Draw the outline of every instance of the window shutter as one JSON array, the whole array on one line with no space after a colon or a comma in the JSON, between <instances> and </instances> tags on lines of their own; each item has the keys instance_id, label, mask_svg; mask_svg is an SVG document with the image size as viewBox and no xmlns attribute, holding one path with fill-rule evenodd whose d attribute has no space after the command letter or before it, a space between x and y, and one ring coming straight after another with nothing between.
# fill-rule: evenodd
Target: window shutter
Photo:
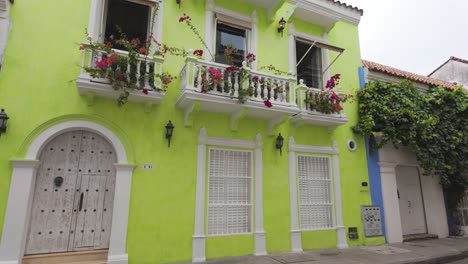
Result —
<instances>
[{"instance_id":1,"label":"window shutter","mask_svg":"<svg viewBox=\"0 0 468 264\"><path fill-rule=\"evenodd\" d=\"M298 156L298 181L299 195L300 219L301 229L305 230L322 229L332 228L333 224L332 211L333 213L332 193L329 161L329 157L302 156Z\"/></svg>"},{"instance_id":2,"label":"window shutter","mask_svg":"<svg viewBox=\"0 0 468 264\"><path fill-rule=\"evenodd\" d=\"M208 224L207 233L210 235L251 233L252 203L252 152L216 149L210 149L209 155L208 204Z\"/></svg>"}]
</instances>

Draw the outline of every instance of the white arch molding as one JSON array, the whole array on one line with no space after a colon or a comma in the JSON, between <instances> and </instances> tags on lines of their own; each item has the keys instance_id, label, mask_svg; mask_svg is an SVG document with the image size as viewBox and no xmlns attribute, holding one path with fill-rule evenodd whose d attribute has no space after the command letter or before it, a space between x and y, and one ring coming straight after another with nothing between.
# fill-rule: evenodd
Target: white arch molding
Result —
<instances>
[{"instance_id":1,"label":"white arch molding","mask_svg":"<svg viewBox=\"0 0 468 264\"><path fill-rule=\"evenodd\" d=\"M93 132L105 137L114 148L117 155L116 172L116 180L111 233L108 258L108 263L117 264L128 264L128 256L126 252L127 229L128 223L130 196L133 171L135 165L128 164L126 151L123 145L117 136L109 129L101 125L87 121L68 121L56 125L49 128L40 134L30 145L24 160L11 160L13 170L11 180L6 212L3 226L2 239L0 242L0 264L20 264L22 260L24 253L35 184L36 174L36 169L40 163L38 159L43 147L51 140L60 134L75 130L84 130Z\"/></svg>"}]
</instances>

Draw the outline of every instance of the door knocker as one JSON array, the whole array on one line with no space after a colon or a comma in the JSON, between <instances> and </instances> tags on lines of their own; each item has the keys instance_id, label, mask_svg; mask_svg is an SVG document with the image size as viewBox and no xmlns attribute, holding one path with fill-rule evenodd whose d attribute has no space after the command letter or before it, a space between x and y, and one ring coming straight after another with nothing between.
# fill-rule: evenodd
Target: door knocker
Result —
<instances>
[{"instance_id":1,"label":"door knocker","mask_svg":"<svg viewBox=\"0 0 468 264\"><path fill-rule=\"evenodd\" d=\"M58 176L54 178L54 184L56 187L60 187L62 185L63 181L63 177L59 176Z\"/></svg>"}]
</instances>

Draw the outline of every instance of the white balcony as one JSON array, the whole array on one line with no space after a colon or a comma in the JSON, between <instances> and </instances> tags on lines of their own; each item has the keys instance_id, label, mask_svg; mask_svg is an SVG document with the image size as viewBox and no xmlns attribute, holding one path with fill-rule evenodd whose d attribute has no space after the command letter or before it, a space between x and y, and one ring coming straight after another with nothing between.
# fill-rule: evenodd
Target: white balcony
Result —
<instances>
[{"instance_id":1,"label":"white balcony","mask_svg":"<svg viewBox=\"0 0 468 264\"><path fill-rule=\"evenodd\" d=\"M143 103L149 106L159 103L164 96L161 79L158 77L162 75L162 66L165 59L158 57L139 55L136 64L132 66L130 63L114 65L126 75L128 86L143 88L147 88L147 95L137 88L127 89L129 93L128 101ZM117 99L123 90L113 88L109 79L105 76L93 77L90 73L86 72L85 68L96 68L96 62L110 56L106 52L102 51L85 48L83 52L81 71L76 83L79 94L88 98L88 104L93 104L95 97ZM118 57L128 57L128 52L117 50L112 50ZM133 78L129 77L133 74Z\"/></svg>"},{"instance_id":2,"label":"white balcony","mask_svg":"<svg viewBox=\"0 0 468 264\"><path fill-rule=\"evenodd\" d=\"M239 122L243 117L250 117L268 120L270 125L270 134L275 126L287 121L288 117L298 112L298 108L295 102L295 95L294 91L296 83L296 79L291 76L282 76L261 72L251 70L247 67L243 67L242 74L238 69L234 71L230 70L227 65L201 60L194 57L187 57L185 65L181 72L181 93L176 105L185 110L185 126L191 126L192 124L194 115L199 111L222 113L230 115L231 121L231 130L237 130ZM212 79L208 73L209 69L214 69L222 74L222 80L208 87L207 83L212 83ZM273 107L267 107L264 102L267 98L271 103ZM245 94L242 104L239 99L239 94Z\"/></svg>"},{"instance_id":3,"label":"white balcony","mask_svg":"<svg viewBox=\"0 0 468 264\"><path fill-rule=\"evenodd\" d=\"M349 121L345 115L344 110L334 110L333 112L325 114L317 111L310 103L306 102L309 98L317 96L328 96L325 92L320 89L314 88L310 88L304 85L303 80L300 80L300 84L297 86L296 90L298 101L299 112L294 115L289 120L297 125L295 126L306 125L314 125L323 126L327 127L331 129L344 124ZM338 92L337 95L342 95L342 93ZM327 102L331 104L333 102Z\"/></svg>"}]
</instances>

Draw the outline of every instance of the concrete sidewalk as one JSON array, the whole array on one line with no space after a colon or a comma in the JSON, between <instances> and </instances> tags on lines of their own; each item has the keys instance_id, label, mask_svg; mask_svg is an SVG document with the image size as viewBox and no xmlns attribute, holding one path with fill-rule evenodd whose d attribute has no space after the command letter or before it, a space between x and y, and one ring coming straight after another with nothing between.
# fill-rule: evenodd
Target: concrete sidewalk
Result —
<instances>
[{"instance_id":1,"label":"concrete sidewalk","mask_svg":"<svg viewBox=\"0 0 468 264\"><path fill-rule=\"evenodd\" d=\"M377 263L394 264L435 264L448 263L462 259L468 258L468 238L447 238L442 239L418 241L401 243L379 246L363 246L340 250L336 249L305 251L301 253L276 253L265 256L250 256L210 260L205 263L211 264L282 264L328 264L336 263L351 264L373 264Z\"/></svg>"}]
</instances>

